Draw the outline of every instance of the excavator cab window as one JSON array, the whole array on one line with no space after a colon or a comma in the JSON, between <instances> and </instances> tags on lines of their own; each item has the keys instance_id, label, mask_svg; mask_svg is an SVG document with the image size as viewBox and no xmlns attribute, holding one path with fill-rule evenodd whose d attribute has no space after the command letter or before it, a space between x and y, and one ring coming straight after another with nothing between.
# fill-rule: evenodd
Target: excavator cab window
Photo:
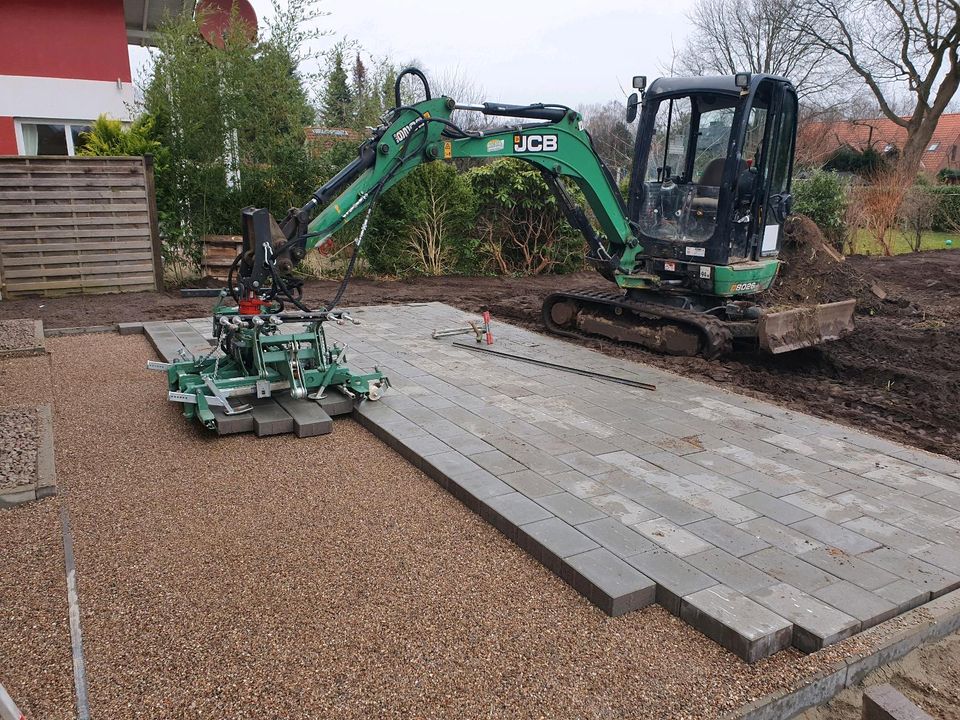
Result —
<instances>
[{"instance_id":1,"label":"excavator cab window","mask_svg":"<svg viewBox=\"0 0 960 720\"><path fill-rule=\"evenodd\" d=\"M734 123L736 99L716 94L705 94L667 98L657 104L654 127L644 179L643 204L639 218L639 225L644 235L665 241L683 243L706 241L713 235L716 224L721 182L727 158L730 136Z\"/></svg>"},{"instance_id":2,"label":"excavator cab window","mask_svg":"<svg viewBox=\"0 0 960 720\"><path fill-rule=\"evenodd\" d=\"M660 78L645 93L639 128L628 205L629 216L639 230L640 240L648 257L685 260L715 265L748 262L775 255L779 248L779 229L790 208L789 190L796 119L796 93L787 79L772 76L742 74L746 78L727 76L692 78Z\"/></svg>"}]
</instances>

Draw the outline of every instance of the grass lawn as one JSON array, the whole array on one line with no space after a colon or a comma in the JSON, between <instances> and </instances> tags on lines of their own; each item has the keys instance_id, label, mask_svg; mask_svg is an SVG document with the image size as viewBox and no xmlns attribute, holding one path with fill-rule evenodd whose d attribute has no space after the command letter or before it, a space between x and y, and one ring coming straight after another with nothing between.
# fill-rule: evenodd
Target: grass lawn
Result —
<instances>
[{"instance_id":1,"label":"grass lawn","mask_svg":"<svg viewBox=\"0 0 960 720\"><path fill-rule=\"evenodd\" d=\"M927 231L922 235L921 250L949 249L960 249L960 234L947 232ZM871 255L884 254L880 245L868 230L860 228L854 241L853 254L862 254ZM912 252L905 235L899 230L891 231L893 239L893 254L901 254ZM952 240L952 245L947 244L946 240Z\"/></svg>"}]
</instances>

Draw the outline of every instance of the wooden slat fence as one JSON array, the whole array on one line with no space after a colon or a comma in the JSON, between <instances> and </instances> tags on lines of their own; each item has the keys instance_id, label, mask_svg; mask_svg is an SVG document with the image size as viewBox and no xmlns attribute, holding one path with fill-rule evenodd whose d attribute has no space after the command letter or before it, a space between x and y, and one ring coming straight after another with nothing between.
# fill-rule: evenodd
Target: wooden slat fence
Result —
<instances>
[{"instance_id":1,"label":"wooden slat fence","mask_svg":"<svg viewBox=\"0 0 960 720\"><path fill-rule=\"evenodd\" d=\"M0 292L4 298L36 294L103 293L154 290L163 286L151 159L135 157L39 157L0 157Z\"/></svg>"}]
</instances>

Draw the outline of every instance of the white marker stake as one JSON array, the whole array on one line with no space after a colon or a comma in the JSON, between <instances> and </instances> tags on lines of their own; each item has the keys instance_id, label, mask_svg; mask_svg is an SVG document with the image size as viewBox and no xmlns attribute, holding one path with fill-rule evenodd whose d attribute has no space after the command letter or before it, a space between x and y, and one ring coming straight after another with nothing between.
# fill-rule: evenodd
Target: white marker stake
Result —
<instances>
[{"instance_id":1,"label":"white marker stake","mask_svg":"<svg viewBox=\"0 0 960 720\"><path fill-rule=\"evenodd\" d=\"M9 695L0 683L0 720L25 720L25 716L21 713Z\"/></svg>"}]
</instances>

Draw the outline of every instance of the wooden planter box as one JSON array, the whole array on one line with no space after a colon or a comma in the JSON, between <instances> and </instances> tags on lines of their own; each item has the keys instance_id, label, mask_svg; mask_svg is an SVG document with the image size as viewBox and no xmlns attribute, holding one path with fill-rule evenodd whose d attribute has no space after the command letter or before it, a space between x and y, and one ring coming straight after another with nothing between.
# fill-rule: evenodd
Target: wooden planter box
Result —
<instances>
[{"instance_id":1,"label":"wooden planter box","mask_svg":"<svg viewBox=\"0 0 960 720\"><path fill-rule=\"evenodd\" d=\"M202 275L211 277L226 282L230 267L242 249L242 237L234 235L207 235L202 237L203 247Z\"/></svg>"}]
</instances>

